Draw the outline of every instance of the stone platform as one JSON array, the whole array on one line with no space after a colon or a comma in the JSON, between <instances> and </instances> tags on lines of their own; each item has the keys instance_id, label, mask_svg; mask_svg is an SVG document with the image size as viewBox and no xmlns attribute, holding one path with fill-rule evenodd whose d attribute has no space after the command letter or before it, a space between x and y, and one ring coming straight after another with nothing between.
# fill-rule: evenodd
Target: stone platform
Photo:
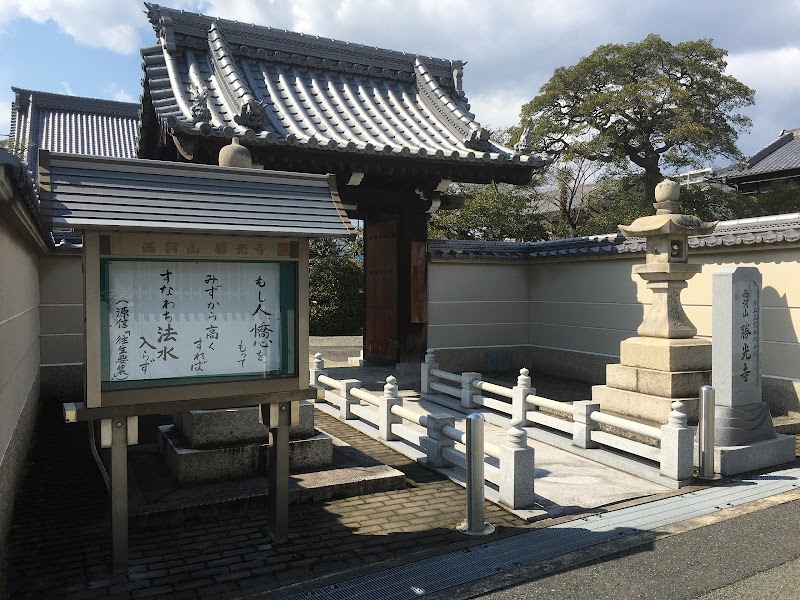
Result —
<instances>
[{"instance_id":1,"label":"stone platform","mask_svg":"<svg viewBox=\"0 0 800 600\"><path fill-rule=\"evenodd\" d=\"M600 402L601 410L658 423L666 423L673 402L677 400L683 402L689 422L696 422L698 417L698 400L700 387L711 383L711 341L702 338L674 339L643 337L634 337L622 341L620 345L620 364L607 365L606 385L594 386L592 394L593 401Z\"/></svg>"},{"instance_id":2,"label":"stone platform","mask_svg":"<svg viewBox=\"0 0 800 600\"><path fill-rule=\"evenodd\" d=\"M263 473L267 467L267 454L268 428L259 421L259 406L217 410L194 410L176 414L173 425L163 425L158 428L157 442L160 453L177 483L182 486L221 481L244 479ZM300 405L299 425L290 427L290 469L325 467L333 461L333 445L330 437L314 429L314 407L309 401L302 401Z\"/></svg>"},{"instance_id":3,"label":"stone platform","mask_svg":"<svg viewBox=\"0 0 800 600\"><path fill-rule=\"evenodd\" d=\"M231 509L242 510L257 509L265 505L268 494L268 480L265 473L242 480L206 483L183 487L178 485L162 460L155 445L140 445L129 449L129 513L135 525L171 525L182 522L187 518L206 517L223 514ZM325 467L294 467L290 469L289 497L291 503L329 500L406 488L405 478L403 473L374 459L346 443L323 432L319 432L331 443L331 462Z\"/></svg>"}]
</instances>

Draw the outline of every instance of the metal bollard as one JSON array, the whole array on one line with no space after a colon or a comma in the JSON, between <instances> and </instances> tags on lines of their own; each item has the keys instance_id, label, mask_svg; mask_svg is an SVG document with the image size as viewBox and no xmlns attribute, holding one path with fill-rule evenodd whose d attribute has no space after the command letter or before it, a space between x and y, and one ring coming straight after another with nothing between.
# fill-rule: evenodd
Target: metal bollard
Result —
<instances>
[{"instance_id":1,"label":"metal bollard","mask_svg":"<svg viewBox=\"0 0 800 600\"><path fill-rule=\"evenodd\" d=\"M494 533L495 527L484 520L484 418L478 413L472 413L466 417L466 445L467 461L466 480L467 502L467 520L457 527L458 531L467 535L478 536Z\"/></svg>"},{"instance_id":2,"label":"metal bollard","mask_svg":"<svg viewBox=\"0 0 800 600\"><path fill-rule=\"evenodd\" d=\"M702 386L700 390L698 435L699 457L699 463L698 478L711 480L720 478L714 472L714 442L715 420L715 391L713 387L709 386Z\"/></svg>"}]
</instances>

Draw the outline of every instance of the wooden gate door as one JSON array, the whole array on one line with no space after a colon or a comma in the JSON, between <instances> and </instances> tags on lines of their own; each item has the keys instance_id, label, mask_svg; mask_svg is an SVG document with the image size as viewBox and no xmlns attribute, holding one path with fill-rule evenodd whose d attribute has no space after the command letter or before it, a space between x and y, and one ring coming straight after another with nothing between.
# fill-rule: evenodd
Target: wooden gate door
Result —
<instances>
[{"instance_id":1,"label":"wooden gate door","mask_svg":"<svg viewBox=\"0 0 800 600\"><path fill-rule=\"evenodd\" d=\"M375 223L367 221L365 225L365 310L364 355L365 360L381 363L397 363L399 345L398 332L398 263L397 259L398 245L398 221Z\"/></svg>"}]
</instances>

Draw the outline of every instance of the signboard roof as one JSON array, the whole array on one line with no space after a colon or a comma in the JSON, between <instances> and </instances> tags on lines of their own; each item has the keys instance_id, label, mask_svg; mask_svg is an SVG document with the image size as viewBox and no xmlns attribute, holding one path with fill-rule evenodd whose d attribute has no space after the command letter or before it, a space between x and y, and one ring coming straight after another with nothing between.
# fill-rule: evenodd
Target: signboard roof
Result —
<instances>
[{"instance_id":1,"label":"signboard roof","mask_svg":"<svg viewBox=\"0 0 800 600\"><path fill-rule=\"evenodd\" d=\"M39 158L39 182L42 199L42 216L54 227L69 227L81 230L158 230L238 233L313 237L347 235L355 230L341 207L333 178L328 176L133 159L122 159L42 152Z\"/></svg>"}]
</instances>

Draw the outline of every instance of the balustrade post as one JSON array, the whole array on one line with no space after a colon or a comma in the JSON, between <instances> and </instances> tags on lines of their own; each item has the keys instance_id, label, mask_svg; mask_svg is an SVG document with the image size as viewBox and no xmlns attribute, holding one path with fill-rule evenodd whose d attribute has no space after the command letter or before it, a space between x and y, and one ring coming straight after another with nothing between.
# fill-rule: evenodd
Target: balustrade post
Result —
<instances>
[{"instance_id":1,"label":"balustrade post","mask_svg":"<svg viewBox=\"0 0 800 600\"><path fill-rule=\"evenodd\" d=\"M693 431L687 425L687 418L686 409L683 403L675 400L672 404L672 409L669 415L667 424L661 426L660 474L670 479L678 481L691 479L693 475L694 437Z\"/></svg>"},{"instance_id":2,"label":"balustrade post","mask_svg":"<svg viewBox=\"0 0 800 600\"><path fill-rule=\"evenodd\" d=\"M392 432L392 425L402 423L402 417L392 413L392 407L402 405L402 399L399 394L398 387L394 376L387 377L383 395L379 399L378 422L379 430L379 438L384 441L395 441L401 439L398 435Z\"/></svg>"},{"instance_id":3,"label":"balustrade post","mask_svg":"<svg viewBox=\"0 0 800 600\"><path fill-rule=\"evenodd\" d=\"M310 387L320 388L318 381L319 375L327 375L327 372L324 367L324 361L321 353L318 352L314 354L309 372L309 383Z\"/></svg>"},{"instance_id":4,"label":"balustrade post","mask_svg":"<svg viewBox=\"0 0 800 600\"><path fill-rule=\"evenodd\" d=\"M514 509L518 509L530 506L534 503L534 474L535 452L533 447L528 446L527 434L522 428L512 427L507 430L507 436L505 444L500 448L500 470L499 493L500 502Z\"/></svg>"},{"instance_id":5,"label":"balustrade post","mask_svg":"<svg viewBox=\"0 0 800 600\"><path fill-rule=\"evenodd\" d=\"M535 394L535 389L531 386L532 384L528 368L521 368L519 374L517 381L517 385L512 388L512 408L511 421L512 427L526 427L532 425L527 416L528 406L527 397L532 394Z\"/></svg>"},{"instance_id":6,"label":"balustrade post","mask_svg":"<svg viewBox=\"0 0 800 600\"><path fill-rule=\"evenodd\" d=\"M440 468L446 468L453 465L443 457L443 450L446 448L453 448L455 445L455 441L445 436L441 430L446 426L455 427L455 417L444 414L429 414L427 418L427 436L421 437L421 446L425 450L428 464L430 466Z\"/></svg>"},{"instance_id":7,"label":"balustrade post","mask_svg":"<svg viewBox=\"0 0 800 600\"><path fill-rule=\"evenodd\" d=\"M465 372L461 374L461 407L467 409L478 408L478 405L473 401L474 389L472 383L473 381L481 379L481 374L476 372Z\"/></svg>"},{"instance_id":8,"label":"balustrade post","mask_svg":"<svg viewBox=\"0 0 800 600\"><path fill-rule=\"evenodd\" d=\"M591 432L599 429L599 424L595 422L590 418L591 414L600 410L600 404L592 401L574 401L573 406L573 445L582 448L598 448L599 444L591 439Z\"/></svg>"},{"instance_id":9,"label":"balustrade post","mask_svg":"<svg viewBox=\"0 0 800 600\"><path fill-rule=\"evenodd\" d=\"M430 349L428 349L423 362L421 365L421 394L431 394L430 384L432 379L431 372L432 369L438 369L439 367L436 361L434 352Z\"/></svg>"},{"instance_id":10,"label":"balustrade post","mask_svg":"<svg viewBox=\"0 0 800 600\"><path fill-rule=\"evenodd\" d=\"M356 379L340 380L340 387L339 394L341 398L340 411L340 419L345 420L349 420L358 419L359 417L352 412L352 406L360 404L359 400L353 396L351 390L354 388L361 388L362 382Z\"/></svg>"}]
</instances>

